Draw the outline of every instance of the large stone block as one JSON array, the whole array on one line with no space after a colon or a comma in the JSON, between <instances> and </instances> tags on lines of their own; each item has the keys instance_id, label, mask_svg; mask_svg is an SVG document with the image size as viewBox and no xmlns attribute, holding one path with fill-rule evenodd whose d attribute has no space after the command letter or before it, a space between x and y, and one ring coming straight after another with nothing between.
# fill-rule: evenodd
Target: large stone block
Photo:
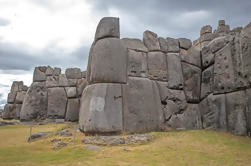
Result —
<instances>
[{"instance_id":1,"label":"large stone block","mask_svg":"<svg viewBox=\"0 0 251 166\"><path fill-rule=\"evenodd\" d=\"M161 101L159 93L158 88L155 82L145 78L130 77L127 84L123 86L123 105L124 117L123 115L124 121L124 130L126 133L147 132L153 131L157 131L161 130L162 125L164 121L163 113L161 110Z\"/></svg>"},{"instance_id":2,"label":"large stone block","mask_svg":"<svg viewBox=\"0 0 251 166\"><path fill-rule=\"evenodd\" d=\"M49 88L48 91L48 106L47 117L51 119L64 119L65 117L66 108L67 102L67 98L66 93L64 88L58 87L56 88Z\"/></svg>"},{"instance_id":3,"label":"large stone block","mask_svg":"<svg viewBox=\"0 0 251 166\"><path fill-rule=\"evenodd\" d=\"M146 77L147 75L147 58L146 53L142 52L138 52L133 50L128 50L128 54L129 58L128 63L128 74L129 76L142 77Z\"/></svg>"},{"instance_id":4,"label":"large stone block","mask_svg":"<svg viewBox=\"0 0 251 166\"><path fill-rule=\"evenodd\" d=\"M47 110L47 104L48 100L47 95L47 89L45 85L45 82L33 82L27 92L24 99L20 115L20 119L26 121L27 121L39 118L46 118Z\"/></svg>"},{"instance_id":5,"label":"large stone block","mask_svg":"<svg viewBox=\"0 0 251 166\"><path fill-rule=\"evenodd\" d=\"M247 106L246 104L245 95L244 91L236 91L238 92L228 93L226 95L226 103L228 130L230 132L237 135L247 135L247 127L246 110L245 110Z\"/></svg>"},{"instance_id":6,"label":"large stone block","mask_svg":"<svg viewBox=\"0 0 251 166\"><path fill-rule=\"evenodd\" d=\"M143 42L150 52L151 51L160 51L160 46L157 34L148 30L144 32L143 35Z\"/></svg>"},{"instance_id":7,"label":"large stone block","mask_svg":"<svg viewBox=\"0 0 251 166\"><path fill-rule=\"evenodd\" d=\"M81 96L84 89L87 85L87 80L84 78L80 79L78 79L76 89L77 87L77 97L80 97Z\"/></svg>"},{"instance_id":8,"label":"large stone block","mask_svg":"<svg viewBox=\"0 0 251 166\"><path fill-rule=\"evenodd\" d=\"M182 62L183 75L184 83L184 90L186 97L187 101L191 103L198 103L200 100L200 94L201 76L201 69L197 67L184 62Z\"/></svg>"},{"instance_id":9,"label":"large stone block","mask_svg":"<svg viewBox=\"0 0 251 166\"><path fill-rule=\"evenodd\" d=\"M127 58L128 60L127 50L122 44L120 39L112 38L105 38L107 39L102 39L95 43L91 49L89 57L88 68L88 72L87 74L89 78L88 82L95 83L103 82L108 83L126 83L127 81Z\"/></svg>"},{"instance_id":10,"label":"large stone block","mask_svg":"<svg viewBox=\"0 0 251 166\"><path fill-rule=\"evenodd\" d=\"M65 74L67 79L81 79L82 78L82 74L80 69L78 68L68 68L67 70L66 68Z\"/></svg>"},{"instance_id":11,"label":"large stone block","mask_svg":"<svg viewBox=\"0 0 251 166\"><path fill-rule=\"evenodd\" d=\"M247 130L249 135L251 135L251 89L248 89L247 88L246 92L245 96L246 94L247 104L246 114L247 122Z\"/></svg>"},{"instance_id":12,"label":"large stone block","mask_svg":"<svg viewBox=\"0 0 251 166\"><path fill-rule=\"evenodd\" d=\"M198 104L188 104L188 106L186 110L182 113L180 114L172 115L169 121L167 122L168 126L174 129L200 129L202 128L201 115L198 106Z\"/></svg>"},{"instance_id":13,"label":"large stone block","mask_svg":"<svg viewBox=\"0 0 251 166\"><path fill-rule=\"evenodd\" d=\"M101 19L97 27L95 35L95 41L96 41L100 39L109 37L120 38L120 31L119 22L119 18L111 17L105 17Z\"/></svg>"},{"instance_id":14,"label":"large stone block","mask_svg":"<svg viewBox=\"0 0 251 166\"><path fill-rule=\"evenodd\" d=\"M150 79L157 80L167 81L168 76L167 67L167 59L166 54L165 54L161 52L148 52L147 56L148 68L148 76Z\"/></svg>"},{"instance_id":15,"label":"large stone block","mask_svg":"<svg viewBox=\"0 0 251 166\"><path fill-rule=\"evenodd\" d=\"M203 47L201 51L202 61L202 68L204 69L213 64L214 62L214 54L211 52L210 47L206 46L207 47Z\"/></svg>"},{"instance_id":16,"label":"large stone block","mask_svg":"<svg viewBox=\"0 0 251 166\"><path fill-rule=\"evenodd\" d=\"M47 67L43 66L39 66L41 67L35 67L35 69L33 75L33 82L47 81L46 80L46 74L45 73L47 69Z\"/></svg>"},{"instance_id":17,"label":"large stone block","mask_svg":"<svg viewBox=\"0 0 251 166\"><path fill-rule=\"evenodd\" d=\"M11 92L13 92L22 91L24 84L23 86L23 81L13 81L11 88Z\"/></svg>"},{"instance_id":18,"label":"large stone block","mask_svg":"<svg viewBox=\"0 0 251 166\"><path fill-rule=\"evenodd\" d=\"M16 98L17 92L13 92L15 91L11 92L8 94L7 102L10 104L13 104L14 103Z\"/></svg>"},{"instance_id":19,"label":"large stone block","mask_svg":"<svg viewBox=\"0 0 251 166\"><path fill-rule=\"evenodd\" d=\"M168 76L168 87L171 89L183 89L183 77L181 64L181 60L179 54L180 53L169 53L167 54L167 58Z\"/></svg>"},{"instance_id":20,"label":"large stone block","mask_svg":"<svg viewBox=\"0 0 251 166\"><path fill-rule=\"evenodd\" d=\"M47 88L58 87L59 85L59 76L47 76L46 81L46 86Z\"/></svg>"},{"instance_id":21,"label":"large stone block","mask_svg":"<svg viewBox=\"0 0 251 166\"><path fill-rule=\"evenodd\" d=\"M97 133L107 133L105 134L114 133L118 133L122 132L123 128L122 113L122 94L121 89L122 89L120 84L100 83L98 84L88 85L84 90L82 95L80 109L79 117L79 121L80 129L86 133L94 134Z\"/></svg>"},{"instance_id":22,"label":"large stone block","mask_svg":"<svg viewBox=\"0 0 251 166\"><path fill-rule=\"evenodd\" d=\"M212 53L214 53L218 51L228 44L229 42L233 40L233 37L229 35L227 36L218 37L211 41L208 45L209 46Z\"/></svg>"},{"instance_id":23,"label":"large stone block","mask_svg":"<svg viewBox=\"0 0 251 166\"><path fill-rule=\"evenodd\" d=\"M122 38L124 39L121 39L122 42L125 47L132 50L142 52L148 52L148 49L140 39Z\"/></svg>"},{"instance_id":24,"label":"large stone block","mask_svg":"<svg viewBox=\"0 0 251 166\"><path fill-rule=\"evenodd\" d=\"M18 93L17 91L16 100L15 98L15 103L20 104L22 104L24 100L26 93L26 91L19 91Z\"/></svg>"},{"instance_id":25,"label":"large stone block","mask_svg":"<svg viewBox=\"0 0 251 166\"><path fill-rule=\"evenodd\" d=\"M226 103L225 94L217 95L212 95L212 94L210 95L202 101L200 102L199 106L202 118L202 124L204 129L217 129L227 131L227 122L226 107Z\"/></svg>"},{"instance_id":26,"label":"large stone block","mask_svg":"<svg viewBox=\"0 0 251 166\"><path fill-rule=\"evenodd\" d=\"M208 33L212 33L212 27L209 25L205 25L207 26L203 26L200 31L200 35L202 35Z\"/></svg>"},{"instance_id":27,"label":"large stone block","mask_svg":"<svg viewBox=\"0 0 251 166\"><path fill-rule=\"evenodd\" d=\"M213 68L214 70L213 66L208 67L207 69L202 72L201 87L201 99L205 98L207 96L213 92L213 87L214 73Z\"/></svg>"},{"instance_id":28,"label":"large stone block","mask_svg":"<svg viewBox=\"0 0 251 166\"><path fill-rule=\"evenodd\" d=\"M222 49L218 51L215 55L214 74L214 83L213 90L214 94L218 94L222 93L229 92L233 91L235 88L235 78L236 74L235 69L233 62L232 54L231 49L231 45L230 43L227 45Z\"/></svg>"},{"instance_id":29,"label":"large stone block","mask_svg":"<svg viewBox=\"0 0 251 166\"><path fill-rule=\"evenodd\" d=\"M79 118L79 114L80 104L79 99L75 98L71 99L68 99L66 114L65 119L67 121L77 121Z\"/></svg>"},{"instance_id":30,"label":"large stone block","mask_svg":"<svg viewBox=\"0 0 251 166\"><path fill-rule=\"evenodd\" d=\"M161 37L159 37L158 40L159 40L160 48L161 51L167 53L168 51L168 47L167 40L165 38Z\"/></svg>"},{"instance_id":31,"label":"large stone block","mask_svg":"<svg viewBox=\"0 0 251 166\"><path fill-rule=\"evenodd\" d=\"M4 110L2 114L2 118L8 120L13 119L17 119L17 112L18 114L17 110L18 112L17 108L18 109L16 104L6 104L4 108Z\"/></svg>"},{"instance_id":32,"label":"large stone block","mask_svg":"<svg viewBox=\"0 0 251 166\"><path fill-rule=\"evenodd\" d=\"M77 91L76 87L66 87L65 90L68 98L73 98L77 97Z\"/></svg>"},{"instance_id":33,"label":"large stone block","mask_svg":"<svg viewBox=\"0 0 251 166\"><path fill-rule=\"evenodd\" d=\"M58 82L59 86L60 87L67 87L68 85L68 79L67 79L65 74L60 74L59 77L59 82L58 80L59 84Z\"/></svg>"},{"instance_id":34,"label":"large stone block","mask_svg":"<svg viewBox=\"0 0 251 166\"><path fill-rule=\"evenodd\" d=\"M179 42L180 48L187 50L192 46L192 43L190 39L183 38L179 38L178 40Z\"/></svg>"},{"instance_id":35,"label":"large stone block","mask_svg":"<svg viewBox=\"0 0 251 166\"><path fill-rule=\"evenodd\" d=\"M201 66L201 54L199 49L193 46L191 47L187 50L181 49L180 56L181 56L181 60L184 62L186 62L190 64L194 65L200 68Z\"/></svg>"},{"instance_id":36,"label":"large stone block","mask_svg":"<svg viewBox=\"0 0 251 166\"><path fill-rule=\"evenodd\" d=\"M172 52L176 53L180 52L179 42L178 39L168 38L170 37L166 38L167 46L167 48L168 52Z\"/></svg>"}]
</instances>

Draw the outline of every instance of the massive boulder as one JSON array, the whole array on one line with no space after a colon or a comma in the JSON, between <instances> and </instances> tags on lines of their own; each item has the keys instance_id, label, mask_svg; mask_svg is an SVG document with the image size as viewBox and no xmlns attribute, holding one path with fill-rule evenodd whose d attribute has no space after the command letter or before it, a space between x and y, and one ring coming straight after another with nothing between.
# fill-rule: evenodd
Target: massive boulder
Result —
<instances>
[{"instance_id":1,"label":"massive boulder","mask_svg":"<svg viewBox=\"0 0 251 166\"><path fill-rule=\"evenodd\" d=\"M205 98L207 96L213 92L213 88L214 74L213 66L211 66L209 67L202 72L201 87L201 99Z\"/></svg>"},{"instance_id":2,"label":"massive boulder","mask_svg":"<svg viewBox=\"0 0 251 166\"><path fill-rule=\"evenodd\" d=\"M127 79L127 50L123 45L120 39L112 38L104 38L106 39L101 39L96 42L92 47L90 52L88 66L89 64L88 72L89 82L92 83L126 83Z\"/></svg>"},{"instance_id":3,"label":"massive boulder","mask_svg":"<svg viewBox=\"0 0 251 166\"><path fill-rule=\"evenodd\" d=\"M127 48L131 50L133 50L139 52L148 52L148 49L140 39L139 39L123 38L122 41L123 45Z\"/></svg>"},{"instance_id":4,"label":"massive boulder","mask_svg":"<svg viewBox=\"0 0 251 166\"><path fill-rule=\"evenodd\" d=\"M181 59L182 61L196 66L200 68L201 66L201 57L200 50L197 48L193 46L191 47L187 50L183 49L181 49L181 54L180 52Z\"/></svg>"},{"instance_id":5,"label":"massive boulder","mask_svg":"<svg viewBox=\"0 0 251 166\"><path fill-rule=\"evenodd\" d=\"M160 51L160 46L157 34L148 30L144 32L143 35L143 41L145 45L148 49L150 51Z\"/></svg>"},{"instance_id":6,"label":"massive boulder","mask_svg":"<svg viewBox=\"0 0 251 166\"><path fill-rule=\"evenodd\" d=\"M169 52L177 53L180 52L179 42L178 39L168 38L166 38L167 46L168 53Z\"/></svg>"},{"instance_id":7,"label":"massive boulder","mask_svg":"<svg viewBox=\"0 0 251 166\"><path fill-rule=\"evenodd\" d=\"M33 82L47 81L46 80L46 73L47 67L43 66L39 66L41 67L36 67L33 74Z\"/></svg>"},{"instance_id":8,"label":"massive boulder","mask_svg":"<svg viewBox=\"0 0 251 166\"><path fill-rule=\"evenodd\" d=\"M77 121L79 118L79 114L80 102L78 98L74 98L72 99L68 99L67 106L67 108L65 118L66 121Z\"/></svg>"},{"instance_id":9,"label":"massive boulder","mask_svg":"<svg viewBox=\"0 0 251 166\"><path fill-rule=\"evenodd\" d=\"M83 94L82 94L80 110L79 117L79 121L80 129L86 133L92 134L99 133L113 134L122 132L123 128L122 113L122 89L120 84L102 83L98 83L100 84L95 84L87 86L84 90Z\"/></svg>"},{"instance_id":10,"label":"massive boulder","mask_svg":"<svg viewBox=\"0 0 251 166\"><path fill-rule=\"evenodd\" d=\"M190 39L182 38L180 38L178 39L180 48L187 50L192 46L192 43Z\"/></svg>"},{"instance_id":11,"label":"massive boulder","mask_svg":"<svg viewBox=\"0 0 251 166\"><path fill-rule=\"evenodd\" d=\"M21 104L6 104L3 111L2 116L3 119L8 119L6 120L11 119L19 119L20 115L21 108Z\"/></svg>"},{"instance_id":12,"label":"massive boulder","mask_svg":"<svg viewBox=\"0 0 251 166\"><path fill-rule=\"evenodd\" d=\"M47 89L45 85L45 82L33 82L28 90L26 95L24 99L20 115L20 120L27 121L39 118L45 118L47 113L47 104L48 100L47 95Z\"/></svg>"},{"instance_id":13,"label":"massive boulder","mask_svg":"<svg viewBox=\"0 0 251 166\"><path fill-rule=\"evenodd\" d=\"M164 121L163 114L161 110L161 101L159 93L158 88L155 82L145 78L136 78L130 77L127 84L123 86L123 106L124 132L129 133L159 131Z\"/></svg>"},{"instance_id":14,"label":"massive boulder","mask_svg":"<svg viewBox=\"0 0 251 166\"><path fill-rule=\"evenodd\" d=\"M103 38L109 37L120 38L120 33L119 22L119 18L111 17L105 17L101 19L96 30L95 38L95 42L96 41Z\"/></svg>"},{"instance_id":15,"label":"massive boulder","mask_svg":"<svg viewBox=\"0 0 251 166\"><path fill-rule=\"evenodd\" d=\"M138 52L133 50L128 50L128 68L127 66L128 71L128 75L130 76L141 77L147 77L147 57L146 53L142 52Z\"/></svg>"},{"instance_id":16,"label":"massive boulder","mask_svg":"<svg viewBox=\"0 0 251 166\"><path fill-rule=\"evenodd\" d=\"M49 88L48 91L48 105L47 118L52 119L64 119L65 117L67 101L67 98L66 94L65 89L60 87L55 87L57 88Z\"/></svg>"}]
</instances>

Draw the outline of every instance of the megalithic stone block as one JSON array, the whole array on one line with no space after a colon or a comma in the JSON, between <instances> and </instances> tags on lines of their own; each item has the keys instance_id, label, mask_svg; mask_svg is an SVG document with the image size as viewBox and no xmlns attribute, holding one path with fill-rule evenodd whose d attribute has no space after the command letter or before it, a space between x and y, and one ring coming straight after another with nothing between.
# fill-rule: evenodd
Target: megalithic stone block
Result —
<instances>
[{"instance_id":1,"label":"megalithic stone block","mask_svg":"<svg viewBox=\"0 0 251 166\"><path fill-rule=\"evenodd\" d=\"M91 83L126 83L127 81L127 58L128 60L127 50L123 45L120 39L112 38L106 38L104 39L98 40L93 46L90 51L88 66L88 82Z\"/></svg>"},{"instance_id":2,"label":"megalithic stone block","mask_svg":"<svg viewBox=\"0 0 251 166\"><path fill-rule=\"evenodd\" d=\"M188 104L188 106L184 112L180 114L172 115L172 116L168 122L167 121L168 126L174 129L200 129L202 128L201 115L199 109L198 104Z\"/></svg>"},{"instance_id":3,"label":"megalithic stone block","mask_svg":"<svg viewBox=\"0 0 251 166\"><path fill-rule=\"evenodd\" d=\"M111 17L105 17L101 19L97 27L95 37L95 41L96 41L100 39L109 37L120 38L120 33L119 18Z\"/></svg>"},{"instance_id":4,"label":"megalithic stone block","mask_svg":"<svg viewBox=\"0 0 251 166\"><path fill-rule=\"evenodd\" d=\"M45 118L47 113L47 104L48 100L47 95L47 89L45 85L45 82L33 82L27 92L24 99L21 111L20 116L21 121L27 121L32 120L38 118Z\"/></svg>"},{"instance_id":5,"label":"megalithic stone block","mask_svg":"<svg viewBox=\"0 0 251 166\"><path fill-rule=\"evenodd\" d=\"M67 101L67 96L64 88L60 87L57 87L53 88L49 88L48 91L48 105L47 118L52 119L64 119L65 117Z\"/></svg>"},{"instance_id":6,"label":"megalithic stone block","mask_svg":"<svg viewBox=\"0 0 251 166\"><path fill-rule=\"evenodd\" d=\"M124 115L123 113L124 125L124 131L127 133L135 133L144 132L157 131L161 130L162 125L164 121L163 113L161 109L161 101L159 93L158 88L155 82L148 79L144 78L129 77L128 84L123 84L123 107Z\"/></svg>"},{"instance_id":7,"label":"megalithic stone block","mask_svg":"<svg viewBox=\"0 0 251 166\"><path fill-rule=\"evenodd\" d=\"M97 133L104 133L108 134L115 133L121 133L123 129L122 112L122 91L121 93L122 88L120 84L102 83L97 84L89 85L84 89L82 96L79 117L79 121L80 129L86 133L94 134Z\"/></svg>"},{"instance_id":8,"label":"megalithic stone block","mask_svg":"<svg viewBox=\"0 0 251 166\"><path fill-rule=\"evenodd\" d=\"M237 135L247 135L247 127L246 110L245 110L247 106L245 98L245 94L244 91L236 91L238 92L228 93L226 95L226 107L227 113L228 131L230 132Z\"/></svg>"},{"instance_id":9,"label":"megalithic stone block","mask_svg":"<svg viewBox=\"0 0 251 166\"><path fill-rule=\"evenodd\" d=\"M13 104L14 103L16 98L17 92L13 92L15 91L11 92L8 94L7 102L10 104Z\"/></svg>"},{"instance_id":10,"label":"megalithic stone block","mask_svg":"<svg viewBox=\"0 0 251 166\"><path fill-rule=\"evenodd\" d=\"M79 119L79 115L80 103L78 98L71 98L73 99L68 99L67 108L65 118L66 121L77 121Z\"/></svg>"},{"instance_id":11,"label":"megalithic stone block","mask_svg":"<svg viewBox=\"0 0 251 166\"><path fill-rule=\"evenodd\" d=\"M140 39L122 38L124 39L121 39L124 46L129 49L132 50L140 52L148 52L148 49Z\"/></svg>"},{"instance_id":12,"label":"megalithic stone block","mask_svg":"<svg viewBox=\"0 0 251 166\"><path fill-rule=\"evenodd\" d=\"M202 68L204 69L213 64L214 62L214 55L211 51L209 46L205 46L207 47L203 47L201 51L202 63Z\"/></svg>"},{"instance_id":13,"label":"megalithic stone block","mask_svg":"<svg viewBox=\"0 0 251 166\"><path fill-rule=\"evenodd\" d=\"M213 78L214 80L213 66L211 66L209 67L202 72L201 87L201 99L205 98L207 96L213 92Z\"/></svg>"},{"instance_id":14,"label":"megalithic stone block","mask_svg":"<svg viewBox=\"0 0 251 166\"><path fill-rule=\"evenodd\" d=\"M190 103L199 103L200 99L200 95L201 77L201 69L193 65L187 64L189 63L182 62L183 77L184 81L184 90L186 97L187 101Z\"/></svg>"},{"instance_id":15,"label":"megalithic stone block","mask_svg":"<svg viewBox=\"0 0 251 166\"><path fill-rule=\"evenodd\" d=\"M3 119L9 119L7 120L14 119L19 119L20 114L21 104L6 104L4 108L4 110L2 116Z\"/></svg>"},{"instance_id":16,"label":"megalithic stone block","mask_svg":"<svg viewBox=\"0 0 251 166\"><path fill-rule=\"evenodd\" d=\"M202 119L202 124L204 129L216 129L220 130L227 131L227 124L226 105L226 99L225 94L216 95L210 94L210 95L199 103L199 108L201 113Z\"/></svg>"},{"instance_id":17,"label":"megalithic stone block","mask_svg":"<svg viewBox=\"0 0 251 166\"><path fill-rule=\"evenodd\" d=\"M150 52L151 51L160 51L160 46L157 34L148 30L144 32L143 35L143 42Z\"/></svg>"},{"instance_id":18,"label":"megalithic stone block","mask_svg":"<svg viewBox=\"0 0 251 166\"><path fill-rule=\"evenodd\" d=\"M187 50L192 46L192 43L190 39L183 38L179 38L178 40L179 42L180 48Z\"/></svg>"},{"instance_id":19,"label":"megalithic stone block","mask_svg":"<svg viewBox=\"0 0 251 166\"><path fill-rule=\"evenodd\" d=\"M168 38L166 38L167 46L168 53L169 52L177 53L180 52L179 42L178 39Z\"/></svg>"},{"instance_id":20,"label":"megalithic stone block","mask_svg":"<svg viewBox=\"0 0 251 166\"><path fill-rule=\"evenodd\" d=\"M67 70L66 68L65 74L68 80L69 79L81 79L82 78L82 74L80 69L78 68L68 68Z\"/></svg>"},{"instance_id":21,"label":"megalithic stone block","mask_svg":"<svg viewBox=\"0 0 251 166\"><path fill-rule=\"evenodd\" d=\"M247 99L247 107L246 111L247 125L247 129L249 136L251 133L251 89L248 89L245 91L245 95Z\"/></svg>"},{"instance_id":22,"label":"megalithic stone block","mask_svg":"<svg viewBox=\"0 0 251 166\"><path fill-rule=\"evenodd\" d=\"M38 66L40 67L35 67L35 69L33 75L33 82L37 82L46 81L46 73L47 67L45 66Z\"/></svg>"},{"instance_id":23,"label":"megalithic stone block","mask_svg":"<svg viewBox=\"0 0 251 166\"><path fill-rule=\"evenodd\" d=\"M146 53L142 52L138 52L133 50L128 50L128 59L129 57L128 64L128 74L129 76L142 77L147 77L147 57Z\"/></svg>"},{"instance_id":24,"label":"megalithic stone block","mask_svg":"<svg viewBox=\"0 0 251 166\"><path fill-rule=\"evenodd\" d=\"M201 66L201 54L199 49L194 46L190 47L188 50L182 49L181 48L180 57L181 55L181 60L184 62L186 62L190 64L194 65L200 68Z\"/></svg>"},{"instance_id":25,"label":"megalithic stone block","mask_svg":"<svg viewBox=\"0 0 251 166\"><path fill-rule=\"evenodd\" d=\"M26 91L21 91L17 92L17 97L16 95L15 103L20 104L22 104L24 100L26 93Z\"/></svg>"},{"instance_id":26,"label":"megalithic stone block","mask_svg":"<svg viewBox=\"0 0 251 166\"><path fill-rule=\"evenodd\" d=\"M171 89L183 89L183 76L182 71L181 60L179 54L180 53L169 53L167 54L167 58L168 76L168 87Z\"/></svg>"},{"instance_id":27,"label":"megalithic stone block","mask_svg":"<svg viewBox=\"0 0 251 166\"><path fill-rule=\"evenodd\" d=\"M167 81L168 76L167 67L167 63L166 54L165 54L161 52L148 52L147 56L148 70L148 78L152 79L153 80L158 80Z\"/></svg>"}]
</instances>

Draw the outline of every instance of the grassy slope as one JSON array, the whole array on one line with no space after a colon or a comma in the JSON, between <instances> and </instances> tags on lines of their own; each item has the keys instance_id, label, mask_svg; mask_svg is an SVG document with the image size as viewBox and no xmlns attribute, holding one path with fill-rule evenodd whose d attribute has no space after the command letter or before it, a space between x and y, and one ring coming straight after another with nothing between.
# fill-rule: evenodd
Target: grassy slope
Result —
<instances>
[{"instance_id":1,"label":"grassy slope","mask_svg":"<svg viewBox=\"0 0 251 166\"><path fill-rule=\"evenodd\" d=\"M79 131L77 134L77 145L72 145L72 138L62 138L65 142L69 142L68 146L56 151L51 149L54 144L50 142L51 139L60 137L51 135L46 138L30 143L26 142L29 132L29 127L24 125L17 125L13 126L8 126L0 127L0 166L14 166L23 165L27 166L54 165L61 165L68 166L72 165L77 166L119 166L117 165L125 166L169 166L251 166L251 138L234 136L226 133L211 131L187 131L177 132L177 131L161 133L154 133L157 137L151 142L146 144L140 145L110 146L104 147L100 150L94 151L86 150L81 141L84 136ZM44 131L56 131L65 127L65 124L56 125L54 124L47 125L35 126L33 128L33 132ZM125 147L130 151L125 151Z\"/></svg>"}]
</instances>

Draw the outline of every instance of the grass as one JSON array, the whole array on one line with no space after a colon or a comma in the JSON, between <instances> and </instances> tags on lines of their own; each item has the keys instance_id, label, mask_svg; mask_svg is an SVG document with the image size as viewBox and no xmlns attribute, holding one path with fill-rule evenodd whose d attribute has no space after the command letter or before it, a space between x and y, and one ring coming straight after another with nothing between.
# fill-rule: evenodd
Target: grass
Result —
<instances>
[{"instance_id":1,"label":"grass","mask_svg":"<svg viewBox=\"0 0 251 166\"><path fill-rule=\"evenodd\" d=\"M66 166L136 166L190 166L251 166L251 139L246 137L238 137L227 133L205 130L178 131L154 133L155 139L151 142L139 145L107 146L104 147L100 150L85 150L86 145L82 144L81 141L85 136L81 132L77 132L77 136L76 145L73 145L73 137L67 138L56 136L52 134L42 139L29 143L27 141L29 133L29 126L26 125L0 126L0 166L17 166L21 165L30 166L55 166L59 165ZM49 124L47 125L41 125L33 126L33 133L41 131L50 131L55 132L66 127L73 131L74 124ZM68 146L56 151L51 148L56 144L49 141L54 138L59 138L63 139L63 142L68 142Z\"/></svg>"}]
</instances>

